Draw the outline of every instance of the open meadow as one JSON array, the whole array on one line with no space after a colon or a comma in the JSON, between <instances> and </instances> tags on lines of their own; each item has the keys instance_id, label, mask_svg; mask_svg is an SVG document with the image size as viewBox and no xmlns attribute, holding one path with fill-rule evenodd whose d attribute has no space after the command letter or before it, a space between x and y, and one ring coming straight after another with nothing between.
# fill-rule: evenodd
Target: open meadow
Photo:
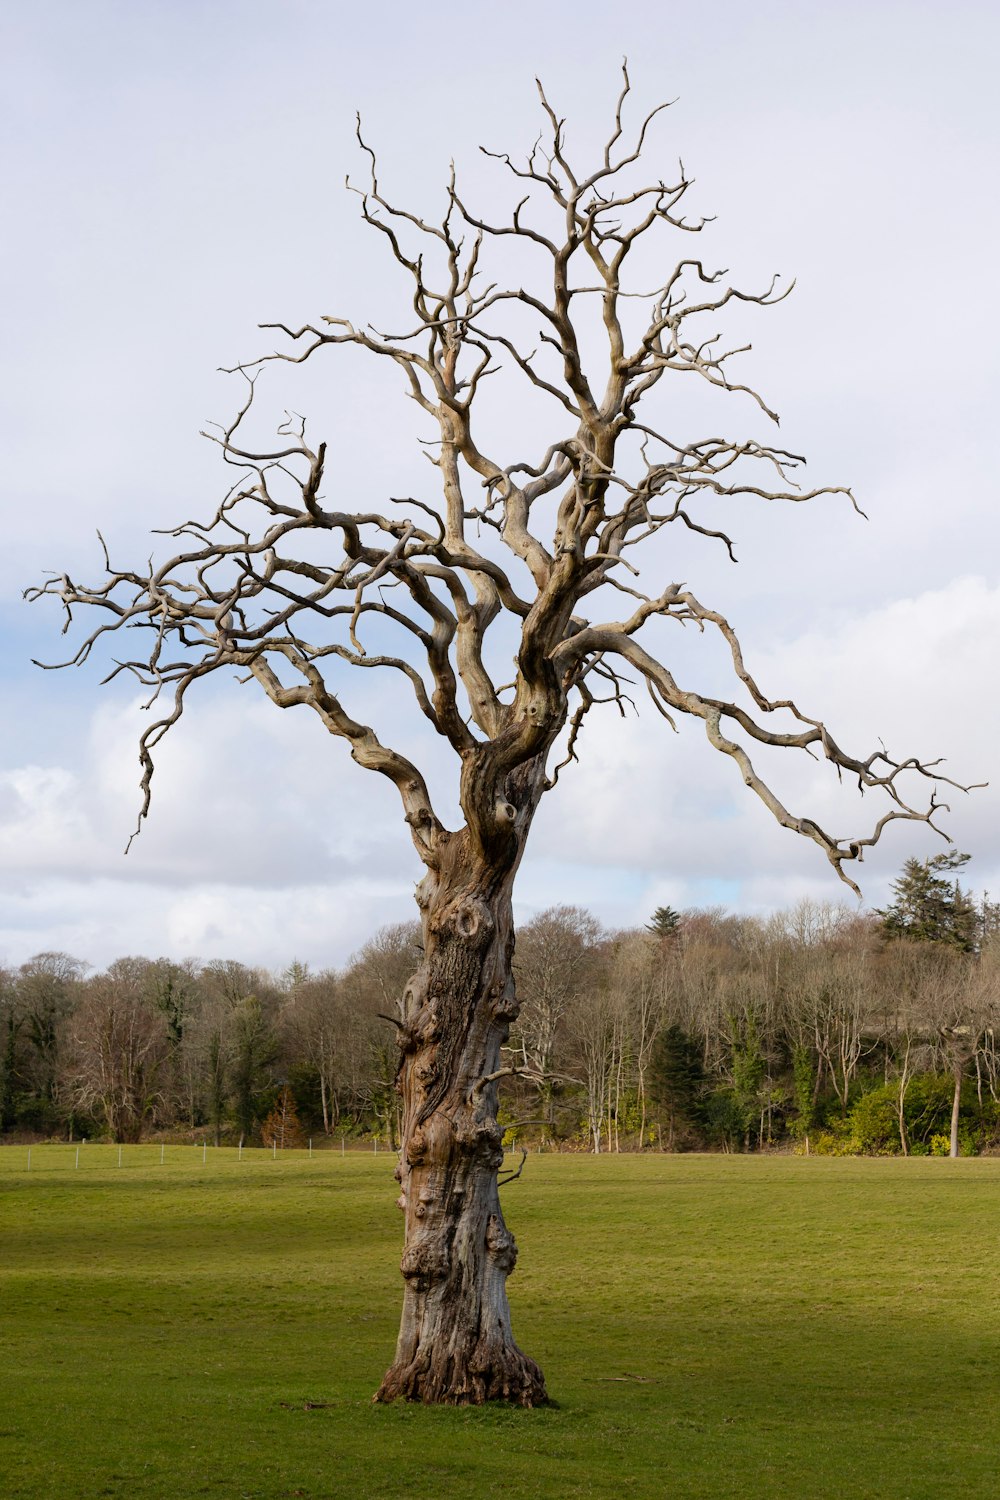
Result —
<instances>
[{"instance_id":1,"label":"open meadow","mask_svg":"<svg viewBox=\"0 0 1000 1500\"><path fill-rule=\"evenodd\" d=\"M534 1411L374 1407L369 1399L392 1355L401 1290L393 1156L252 1152L182 1148L134 1147L86 1146L77 1169L72 1146L34 1147L30 1173L24 1147L0 1147L0 1487L4 1500L219 1496L363 1500L553 1497L843 1497L922 1500L958 1486L964 1497L996 1497L1000 1479L1000 1161L706 1156L531 1156L522 1179L504 1189L505 1211L522 1247L511 1290L516 1337L543 1366L556 1406Z\"/></svg>"}]
</instances>

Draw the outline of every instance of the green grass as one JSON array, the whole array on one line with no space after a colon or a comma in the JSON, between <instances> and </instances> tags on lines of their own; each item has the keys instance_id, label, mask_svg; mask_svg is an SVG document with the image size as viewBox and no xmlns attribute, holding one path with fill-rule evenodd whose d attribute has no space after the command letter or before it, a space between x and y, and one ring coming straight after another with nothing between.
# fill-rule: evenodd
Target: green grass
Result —
<instances>
[{"instance_id":1,"label":"green grass","mask_svg":"<svg viewBox=\"0 0 1000 1500\"><path fill-rule=\"evenodd\" d=\"M84 1146L78 1171L71 1147L35 1147L29 1174L25 1148L0 1148L0 1496L38 1500L336 1497L346 1500L520 1500L524 1497L712 1497L921 1500L958 1486L965 1500L1000 1492L1000 1161L702 1157L531 1157L522 1179L504 1190L508 1216L521 1244L521 1264L510 1285L517 1339L543 1366L557 1407L535 1412L372 1407L370 1397L392 1353L398 1307L400 1230L390 1156L286 1153L277 1160L186 1148L126 1148L120 1169L115 1148Z\"/></svg>"}]
</instances>

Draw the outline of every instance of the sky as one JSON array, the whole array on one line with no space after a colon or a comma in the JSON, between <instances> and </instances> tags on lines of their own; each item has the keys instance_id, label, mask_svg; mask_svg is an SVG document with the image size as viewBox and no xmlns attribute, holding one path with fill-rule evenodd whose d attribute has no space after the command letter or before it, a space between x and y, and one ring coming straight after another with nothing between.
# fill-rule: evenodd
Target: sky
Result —
<instances>
[{"instance_id":1,"label":"sky","mask_svg":"<svg viewBox=\"0 0 1000 1500\"><path fill-rule=\"evenodd\" d=\"M409 919L418 867L391 786L357 768L311 717L279 712L250 685L206 683L160 756L152 815L126 858L139 803L136 739L146 720L128 683L101 686L98 666L42 673L30 661L65 658L58 605L20 598L48 570L97 580L99 527L115 559L144 558L163 544L150 531L214 509L222 488L216 452L198 432L231 413L239 395L219 368L267 350L258 322L340 315L381 323L402 291L343 181L359 171L354 112L378 150L387 190L420 211L437 207L451 158L470 197L489 204L497 171L476 147L526 153L540 126L533 76L541 76L581 158L605 140L626 54L638 107L675 99L649 139L649 169L658 177L683 157L699 212L716 216L698 248L744 287L795 276L793 296L747 323L754 346L741 371L782 414L781 442L808 456L811 484L851 484L867 520L833 497L796 507L746 503L727 516L740 564L706 547L655 560L738 626L749 666L766 692L822 715L842 745L945 760L955 779L994 785L952 801L942 823L971 860L968 883L1000 893L997 654L1000 637L1000 521L993 456L998 380L996 9L988 4L719 2L709 7L637 0L618 16L592 0L466 6L320 3L316 0L49 4L0 15L0 178L9 227L0 248L5 336L0 354L2 722L0 737L0 965L57 948L99 967L123 953L337 966L383 923ZM780 828L694 728L675 737L655 714L591 716L580 759L541 807L514 895L520 921L554 903L584 904L611 927L641 923L661 904L766 913L804 899L852 902L816 846ZM350 358L271 376L275 401L303 411L336 455L339 485L365 509L427 481L412 406L386 375ZM867 831L881 810L838 789L824 768L783 758L766 767L788 804L844 835ZM902 862L946 847L922 824L897 824L858 871L868 906L883 905ZM719 665L685 641L681 661L693 685L715 686ZM359 708L392 731L395 700L365 680ZM729 436L757 435L752 411L729 400L714 419ZM449 764L423 736L414 748L446 796ZM493 419L514 445L525 417L514 395Z\"/></svg>"}]
</instances>

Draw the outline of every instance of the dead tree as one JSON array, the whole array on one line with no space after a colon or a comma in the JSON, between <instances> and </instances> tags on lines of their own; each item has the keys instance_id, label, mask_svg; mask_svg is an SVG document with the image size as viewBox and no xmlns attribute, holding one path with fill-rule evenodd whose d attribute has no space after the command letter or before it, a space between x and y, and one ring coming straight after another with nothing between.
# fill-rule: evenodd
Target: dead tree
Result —
<instances>
[{"instance_id":1,"label":"dead tree","mask_svg":"<svg viewBox=\"0 0 1000 1500\"><path fill-rule=\"evenodd\" d=\"M148 811L155 747L181 717L190 688L208 676L238 668L282 708L309 708L359 765L392 781L425 875L417 887L424 955L406 989L398 1032L403 1128L399 1205L405 1214L404 1305L396 1356L378 1396L471 1404L498 1397L528 1406L546 1399L542 1372L513 1342L505 1285L517 1251L500 1209L496 1174L502 1158L496 1111L502 1049L518 1010L512 974L512 886L540 800L576 758L586 717L601 702L625 709L624 670L640 680L668 724L689 715L782 825L816 843L841 877L894 819L932 820L940 776L934 764L843 750L819 718L764 693L748 671L735 629L678 579L641 586L636 550L673 525L733 548L704 506L718 497L800 502L848 489L796 487L800 456L761 440L672 434L645 412L683 374L778 420L761 395L729 373L738 350L720 345L714 318L735 302L769 307L787 291L741 292L692 255L635 287L626 278L640 243L696 237L705 221L686 217L687 173L643 183L634 172L660 105L626 142L627 72L608 141L590 170L572 164L563 123L540 90L544 132L524 162L491 152L520 201L490 218L468 205L451 173L442 219L426 219L389 201L359 127L368 181L359 191L361 213L411 284L413 315L408 327L383 333L332 315L298 328L266 323L289 343L236 369L247 386L241 411L214 439L236 479L211 519L177 525L178 553L162 563L108 572L94 587L58 575L27 593L52 596L104 618L71 658L81 664L116 631L145 629L149 649L115 665L173 702L140 738L144 819ZM319 359L346 345L392 363L431 427L434 497L422 490L359 510L300 418L287 418L271 446L253 439L251 408L265 364ZM370 669L394 675L454 755L463 826L448 829L435 810L423 770L351 712L351 680ZM787 808L750 759L753 744L809 753L887 800L868 835L844 840ZM534 454L491 450L485 422L491 375L502 368L555 418L551 444ZM647 629L687 626L718 636L732 660L735 699L726 702L679 682ZM525 284L493 282L488 260L514 246ZM930 806L915 805L906 777L930 782ZM513 682L497 667L517 638ZM647 566L665 567L663 545L646 550Z\"/></svg>"}]
</instances>

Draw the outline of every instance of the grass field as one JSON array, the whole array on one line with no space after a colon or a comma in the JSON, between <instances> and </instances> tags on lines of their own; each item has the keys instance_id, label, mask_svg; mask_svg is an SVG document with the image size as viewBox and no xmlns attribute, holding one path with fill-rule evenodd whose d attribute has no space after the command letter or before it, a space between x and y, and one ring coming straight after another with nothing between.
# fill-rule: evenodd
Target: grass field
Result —
<instances>
[{"instance_id":1,"label":"grass field","mask_svg":"<svg viewBox=\"0 0 1000 1500\"><path fill-rule=\"evenodd\" d=\"M922 1500L955 1488L965 1499L1000 1495L1000 1161L704 1157L531 1157L523 1178L504 1190L508 1216L521 1244L521 1263L510 1285L517 1339L543 1366L556 1407L535 1412L372 1407L370 1398L395 1344L400 1226L390 1156L286 1153L278 1158L185 1148L125 1148L85 1146L78 1170L70 1147L35 1147L29 1174L24 1147L0 1148L0 1497L39 1500L198 1496L364 1500L553 1497L772 1497Z\"/></svg>"}]
</instances>

